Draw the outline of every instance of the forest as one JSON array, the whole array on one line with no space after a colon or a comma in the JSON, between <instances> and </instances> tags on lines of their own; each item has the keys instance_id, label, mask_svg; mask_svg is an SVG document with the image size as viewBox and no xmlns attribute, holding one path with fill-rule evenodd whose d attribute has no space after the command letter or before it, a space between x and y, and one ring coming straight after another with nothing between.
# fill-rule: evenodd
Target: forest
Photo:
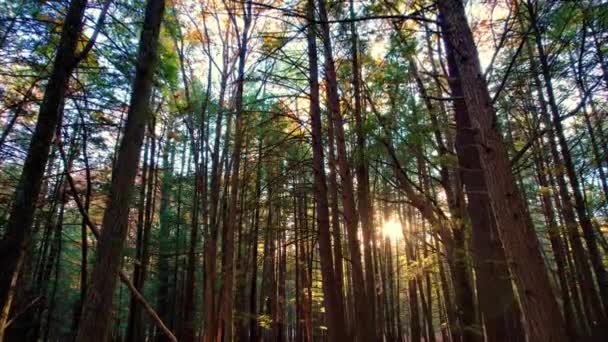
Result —
<instances>
[{"instance_id":1,"label":"forest","mask_svg":"<svg viewBox=\"0 0 608 342\"><path fill-rule=\"evenodd\" d=\"M42 341L115 342L349 341L358 342L520 342L608 341L608 122L608 18L608 2L601 0L558 1L554 0L0 0L0 342Z\"/></svg>"}]
</instances>

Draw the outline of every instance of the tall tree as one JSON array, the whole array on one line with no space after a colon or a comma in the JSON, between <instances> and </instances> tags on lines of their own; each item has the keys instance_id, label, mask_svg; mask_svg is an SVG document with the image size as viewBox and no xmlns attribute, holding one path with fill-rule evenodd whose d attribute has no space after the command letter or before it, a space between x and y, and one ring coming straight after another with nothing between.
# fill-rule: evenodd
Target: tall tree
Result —
<instances>
[{"instance_id":1,"label":"tall tree","mask_svg":"<svg viewBox=\"0 0 608 342\"><path fill-rule=\"evenodd\" d=\"M329 213L326 176L325 172L322 136L318 74L318 61L316 45L316 25L311 24L314 22L315 5L314 0L307 0L307 19L310 24L307 30L307 37L310 93L310 112L312 131L313 157L314 191L316 220L318 232L319 250L321 257L321 269L323 280L323 291L328 314L327 319L329 327L328 333L331 340L341 340L347 338L347 334L344 319L343 304L339 302L340 296L337 291L334 266L331 248L331 240L329 226Z\"/></svg>"},{"instance_id":2,"label":"tall tree","mask_svg":"<svg viewBox=\"0 0 608 342\"><path fill-rule=\"evenodd\" d=\"M146 5L144 21L139 46L135 76L133 83L125 130L113 170L109 196L102 223L102 229L97 251L96 260L92 271L90 285L83 308L82 316L76 341L86 341L92 336L105 341L109 334L113 295L116 285L116 280L122 257L124 243L128 229L129 206L133 185L138 168L140 152L146 126L150 120L150 111L149 106L158 54L158 40L165 7L165 0L149 0Z\"/></svg>"},{"instance_id":3,"label":"tall tree","mask_svg":"<svg viewBox=\"0 0 608 342\"><path fill-rule=\"evenodd\" d=\"M448 47L454 54L464 97L472 125L471 129L475 129L483 167L483 173L488 189L490 201L495 213L500 236L512 274L521 296L523 313L527 318L528 335L534 339L549 341L565 341L565 334L563 320L552 289L531 218L527 211L522 197L516 187L508 156L496 122L496 115L481 68L477 50L466 18L463 3L457 0L443 0L438 2L439 11L442 18L442 27L448 43Z\"/></svg>"},{"instance_id":4,"label":"tall tree","mask_svg":"<svg viewBox=\"0 0 608 342\"><path fill-rule=\"evenodd\" d=\"M327 85L328 107L329 114L333 124L337 150L338 171L343 189L342 193L344 210L344 219L348 234L347 234L352 270L356 319L361 323L355 327L357 338L363 341L369 341L374 339L374 323L366 306L371 303L368 299L368 295L366 291L365 281L358 235L358 225L359 219L355 203L352 173L347 157L343 120L340 107L334 58L326 5L324 0L318 0L318 7L325 62L325 74ZM336 304L343 305L341 302Z\"/></svg>"},{"instance_id":5,"label":"tall tree","mask_svg":"<svg viewBox=\"0 0 608 342\"><path fill-rule=\"evenodd\" d=\"M38 115L35 129L30 141L26 159L16 188L10 217L0 244L1 267L0 276L0 340L2 340L9 316L17 285L17 279L24 264L25 254L29 252L32 235L32 227L36 206L40 192L52 142L62 115L62 110L71 74L83 56L79 56L77 52L77 45L83 29L83 19L87 0L72 0L69 6L61 30L61 36L54 60L53 66Z\"/></svg>"}]
</instances>

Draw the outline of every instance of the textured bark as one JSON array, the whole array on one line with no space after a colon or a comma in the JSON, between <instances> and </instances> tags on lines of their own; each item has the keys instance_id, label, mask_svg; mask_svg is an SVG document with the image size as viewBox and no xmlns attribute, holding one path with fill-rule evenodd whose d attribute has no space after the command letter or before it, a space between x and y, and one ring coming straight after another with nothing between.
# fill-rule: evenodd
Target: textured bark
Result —
<instances>
[{"instance_id":1,"label":"textured bark","mask_svg":"<svg viewBox=\"0 0 608 342\"><path fill-rule=\"evenodd\" d=\"M448 43L448 47L453 51L460 77L464 97L472 127L468 128L475 132L476 144L480 154L483 173L487 185L491 205L494 210L500 237L503 244L512 275L519 291L524 315L526 319L529 338L533 340L546 341L564 341L566 337L563 320L553 292L530 215L527 213L524 201L516 186L506 148L497 127L495 110L492 106L486 82L483 76L476 47L466 18L463 3L457 0L442 0L437 3L442 18L442 27Z\"/></svg>"},{"instance_id":2,"label":"textured bark","mask_svg":"<svg viewBox=\"0 0 608 342\"><path fill-rule=\"evenodd\" d=\"M491 341L499 339L507 341L525 341L525 335L521 321L520 312L513 288L502 244L499 238L494 213L489 201L487 185L484 179L482 165L479 151L475 145L475 137L471 129L471 123L466 104L464 100L458 72L452 51L448 49L447 56L450 79L449 83L454 101L455 120L457 128L456 139L456 147L460 169L460 174L465 187L468 200L467 207L472 229L472 250L477 282L477 290L480 302L480 307L483 317L487 339Z\"/></svg>"},{"instance_id":3,"label":"textured bark","mask_svg":"<svg viewBox=\"0 0 608 342\"><path fill-rule=\"evenodd\" d=\"M108 338L111 315L113 294L116 287L116 279L123 253L123 246L127 235L129 207L134 180L137 172L140 152L146 124L149 120L149 104L152 87L152 82L157 59L158 39L165 6L164 0L148 0L140 42L135 76L124 134L113 172L110 193L102 223L102 233L99 240L97 256L91 277L90 285L84 305L81 322L76 341L88 341L91 336L96 336L100 341L104 341Z\"/></svg>"}]
</instances>

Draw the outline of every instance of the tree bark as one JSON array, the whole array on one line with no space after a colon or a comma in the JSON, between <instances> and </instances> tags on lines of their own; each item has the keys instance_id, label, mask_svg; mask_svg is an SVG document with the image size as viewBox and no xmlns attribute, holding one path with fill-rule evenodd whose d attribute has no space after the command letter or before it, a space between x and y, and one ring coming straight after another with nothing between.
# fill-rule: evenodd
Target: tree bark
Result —
<instances>
[{"instance_id":1,"label":"tree bark","mask_svg":"<svg viewBox=\"0 0 608 342\"><path fill-rule=\"evenodd\" d=\"M494 212L488 197L488 188L483 176L483 167L473 131L469 129L472 125L464 99L458 71L452 51L448 48L447 53L448 68L450 73L449 83L452 93L456 124L457 128L456 139L456 147L460 169L460 174L466 189L468 213L471 221L473 257L477 282L477 288L487 339L491 341L502 339L506 341L525 341L525 335L520 318L520 312L513 288L504 250L498 235Z\"/></svg>"},{"instance_id":2,"label":"tree bark","mask_svg":"<svg viewBox=\"0 0 608 342\"><path fill-rule=\"evenodd\" d=\"M492 106L486 82L483 76L476 47L466 17L463 4L460 0L439 0L438 6L442 19L442 27L448 43L447 47L453 51L460 77L464 97L472 127L468 128L476 133L476 144L480 154L483 167L483 174L487 185L491 205L495 214L499 233L512 274L519 291L524 315L527 321L528 334L532 340L547 341L565 341L566 337L563 320L553 292L530 215L526 211L525 204L516 186L505 146L497 127L495 110Z\"/></svg>"}]
</instances>

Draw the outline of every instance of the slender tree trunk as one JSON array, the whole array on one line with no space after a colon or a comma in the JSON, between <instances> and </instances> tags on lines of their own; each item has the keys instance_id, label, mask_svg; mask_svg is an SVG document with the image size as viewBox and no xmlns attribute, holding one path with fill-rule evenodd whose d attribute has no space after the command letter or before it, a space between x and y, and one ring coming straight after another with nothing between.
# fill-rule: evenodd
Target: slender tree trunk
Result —
<instances>
[{"instance_id":1,"label":"slender tree trunk","mask_svg":"<svg viewBox=\"0 0 608 342\"><path fill-rule=\"evenodd\" d=\"M139 282L141 271L144 227L146 224L145 220L146 196L146 190L148 189L148 180L151 176L147 174L150 169L148 161L151 136L146 139L144 136L144 149L138 207L138 216L136 238L135 264L132 277L135 287L140 291ZM135 295L132 294L130 303L126 339L131 342L136 341L141 330L141 312L137 306Z\"/></svg>"},{"instance_id":2,"label":"slender tree trunk","mask_svg":"<svg viewBox=\"0 0 608 342\"><path fill-rule=\"evenodd\" d=\"M185 286L183 333L182 339L187 342L194 342L196 334L195 328L196 294L196 269L198 262L198 258L196 254L196 248L198 244L199 218L199 197L201 193L201 174L198 151L192 151L194 162L194 181L192 201L192 205L189 244L187 259ZM196 139L193 135L191 139Z\"/></svg>"},{"instance_id":3,"label":"slender tree trunk","mask_svg":"<svg viewBox=\"0 0 608 342\"><path fill-rule=\"evenodd\" d=\"M249 340L253 342L257 342L258 330L258 323L257 316L258 312L257 305L257 288L258 252L260 217L261 210L260 205L256 205L254 212L253 224L252 249L251 261L252 265L252 271L250 283L249 311L250 316L249 325ZM259 136L258 149L258 155L256 171L255 199L255 203L259 203L261 195L261 187L262 167L261 160L263 145L263 138Z\"/></svg>"},{"instance_id":4,"label":"slender tree trunk","mask_svg":"<svg viewBox=\"0 0 608 342\"><path fill-rule=\"evenodd\" d=\"M158 269L157 306L159 315L164 322L171 323L170 296L169 267L170 255L172 252L176 253L179 251L172 251L170 244L170 234L171 230L170 213L171 194L173 183L173 170L175 159L175 144L170 136L173 130L173 124L171 121L167 127L167 141L164 146L162 158L162 173L160 201L159 244ZM156 342L163 342L167 341L166 336L158 332ZM172 329L172 323L168 326Z\"/></svg>"},{"instance_id":5,"label":"slender tree trunk","mask_svg":"<svg viewBox=\"0 0 608 342\"><path fill-rule=\"evenodd\" d=\"M322 278L322 285L323 289L329 340L334 341L341 341L347 338L345 327L343 307L339 301L339 296L336 284L334 265L331 248L331 242L329 226L329 215L327 195L327 185L324 164L324 157L319 97L318 69L315 25L309 24L307 31L308 54L310 91L310 113L312 129L313 159L314 189L315 205ZM309 23L314 21L314 0L309 0L307 4L307 14Z\"/></svg>"},{"instance_id":6,"label":"slender tree trunk","mask_svg":"<svg viewBox=\"0 0 608 342\"><path fill-rule=\"evenodd\" d=\"M345 301L344 296L344 273L343 260L344 258L342 246L342 233L340 221L339 201L338 192L338 185L336 171L335 142L333 122L330 118L327 122L328 150L328 167L329 165L328 183L329 199L331 208L331 224L333 243L333 250L334 264L336 287L339 297L338 301L344 305ZM349 332L349 322L345 319L346 328Z\"/></svg>"},{"instance_id":7,"label":"slender tree trunk","mask_svg":"<svg viewBox=\"0 0 608 342\"><path fill-rule=\"evenodd\" d=\"M563 160L559 153L554 130L550 128L552 125L547 102L544 95L541 82L540 77L537 71L537 66L536 62L533 58L531 50L529 50L531 68L540 106L540 119L549 130L548 135L548 139L551 159L553 163L556 183L562 206L562 214L572 249L573 258L577 268L577 272L581 289L585 309L591 325L596 332L597 330L597 324L592 323L602 319L603 314L600 299L593 283L593 277L591 268L589 264L588 257L581 240L570 193L563 172L565 168Z\"/></svg>"},{"instance_id":8,"label":"slender tree trunk","mask_svg":"<svg viewBox=\"0 0 608 342\"><path fill-rule=\"evenodd\" d=\"M608 201L608 179L604 170L604 161L600 152L597 133L592 124L588 109L587 103L590 103L593 111L594 106L592 97L588 101L586 100L581 110L589 138L594 161L596 166L605 201ZM582 69L582 64L577 68L571 52L570 54L570 66L578 88L581 98L584 98L589 91L585 81L586 77ZM583 38L581 49L585 50L584 40Z\"/></svg>"},{"instance_id":9,"label":"slender tree trunk","mask_svg":"<svg viewBox=\"0 0 608 342\"><path fill-rule=\"evenodd\" d=\"M435 331L433 323L433 307L432 294L431 287L432 287L430 274L430 270L425 270L424 275L424 282L426 286L426 313L425 318L428 331L429 338L429 342L435 342ZM423 255L425 259L429 258L428 244L424 243L423 248ZM426 242L426 236L428 236L428 233L426 229L426 224L423 222L421 222L424 237Z\"/></svg>"},{"instance_id":10,"label":"slender tree trunk","mask_svg":"<svg viewBox=\"0 0 608 342\"><path fill-rule=\"evenodd\" d=\"M333 52L325 0L318 0L319 17L321 21L321 32L325 62L325 67L329 104L329 113L334 124L334 130L336 141L339 173L342 184L343 207L345 224L348 232L348 243L351 261L355 303L355 312L357 324L355 328L357 339L361 341L373 341L375 333L373 329L374 323L368 307L370 303L366 291L358 232L358 216L355 203L353 181L351 170L348 164L342 116L340 110L336 73L333 57ZM335 303L342 306L339 310L343 312L343 303Z\"/></svg>"},{"instance_id":11,"label":"slender tree trunk","mask_svg":"<svg viewBox=\"0 0 608 342\"><path fill-rule=\"evenodd\" d=\"M234 242L240 183L240 165L244 131L243 127L244 121L244 115L243 94L245 78L245 64L248 51L249 31L252 21L252 5L251 1L247 1L247 3L242 5L244 21L240 39L239 57L237 75L235 101L235 119L236 123L235 132L234 150L232 156L232 171L230 181L230 186L231 190L228 211L228 219L224 237L225 243L225 247L224 254L226 258L223 267L224 280L222 286L221 301L219 315L220 320L217 333L216 338L231 341L233 333L233 302L234 298L233 294L234 272Z\"/></svg>"},{"instance_id":12,"label":"slender tree trunk","mask_svg":"<svg viewBox=\"0 0 608 342\"><path fill-rule=\"evenodd\" d=\"M541 195L542 205L545 216L545 220L547 225L547 231L555 259L561 294L565 316L566 326L567 331L570 338L576 338L577 334L576 323L576 318L572 310L572 303L568 287L566 263L566 254L557 224L555 220L555 215L549 194L546 190L542 190ZM537 172L537 176L540 186L544 189L550 189L550 186L547 180L547 172L544 161L537 151L535 151L535 161Z\"/></svg>"},{"instance_id":13,"label":"slender tree trunk","mask_svg":"<svg viewBox=\"0 0 608 342\"><path fill-rule=\"evenodd\" d=\"M222 123L224 112L224 100L226 89L227 80L226 59L223 63L225 67L221 77L220 86L220 92L218 104L219 108L215 125L215 138L212 156L211 171L209 221L209 230L205 244L205 287L204 291L205 303L205 342L212 342L216 329L216 319L215 290L216 270L217 248L217 242L219 230L219 205L221 164L219 158L222 127Z\"/></svg>"},{"instance_id":14,"label":"slender tree trunk","mask_svg":"<svg viewBox=\"0 0 608 342\"><path fill-rule=\"evenodd\" d=\"M602 257L598 248L595 234L595 230L589 217L581 189L580 182L577 175L562 124L562 121L554 92L549 64L542 41L541 32L538 26L535 13L532 5L528 3L527 9L530 16L542 74L544 79L544 83L547 94L548 103L552 118L553 128L558 141L566 173L571 186L574 199L575 207L588 249L591 263L595 272L597 284L604 309L608 309L608 273L603 264Z\"/></svg>"},{"instance_id":15,"label":"slender tree trunk","mask_svg":"<svg viewBox=\"0 0 608 342\"><path fill-rule=\"evenodd\" d=\"M310 309L312 299L309 294L311 284L306 265L307 265L307 243L308 235L302 235L298 242L300 246L298 263L300 268L299 278L301 283L300 298L302 318L302 337L301 341L306 342L313 342L312 327L312 321ZM300 222L300 229L303 234L309 234L307 222L307 207L305 197L305 193L298 194L297 203Z\"/></svg>"},{"instance_id":16,"label":"slender tree trunk","mask_svg":"<svg viewBox=\"0 0 608 342\"><path fill-rule=\"evenodd\" d=\"M421 331L419 310L418 299L418 289L416 279L412 277L408 282L409 309L410 313L410 322L411 338L411 342L421 342ZM416 258L414 249L412 241L407 241L407 256L408 262L412 263L416 262Z\"/></svg>"},{"instance_id":17,"label":"slender tree trunk","mask_svg":"<svg viewBox=\"0 0 608 342\"><path fill-rule=\"evenodd\" d=\"M279 232L279 257L278 274L277 317L277 323L278 329L276 342L280 342L287 341L287 333L286 310L286 286L287 258L285 232L284 230Z\"/></svg>"},{"instance_id":18,"label":"slender tree trunk","mask_svg":"<svg viewBox=\"0 0 608 342\"><path fill-rule=\"evenodd\" d=\"M369 316L370 323L366 328L371 330L377 340L376 315L376 305L375 301L376 293L375 275L372 254L372 240L374 233L374 218L372 205L369 193L369 174L366 162L366 141L362 108L360 77L361 69L359 64L358 37L355 21L350 21L351 39L352 76L354 104L353 113L355 118L356 134L356 164L355 171L357 182L357 197L359 206L358 210L361 221L363 236L363 244L365 271L365 281L368 305L367 309ZM350 0L350 18L354 19L354 1Z\"/></svg>"}]
</instances>

